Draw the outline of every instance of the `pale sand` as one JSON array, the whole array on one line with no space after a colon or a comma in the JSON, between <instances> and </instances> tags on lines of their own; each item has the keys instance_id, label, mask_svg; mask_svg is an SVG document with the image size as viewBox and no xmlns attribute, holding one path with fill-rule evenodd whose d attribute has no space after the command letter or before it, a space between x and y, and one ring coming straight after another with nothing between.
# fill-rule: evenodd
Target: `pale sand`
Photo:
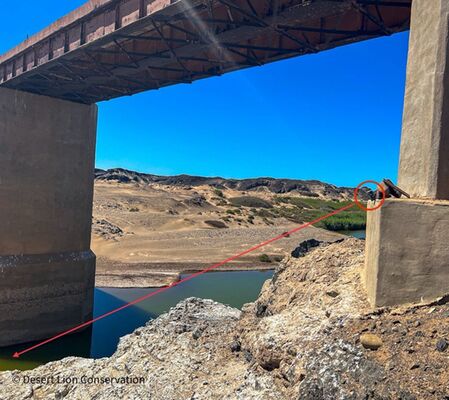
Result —
<instances>
[{"instance_id":1,"label":"pale sand","mask_svg":"<svg viewBox=\"0 0 449 400\"><path fill-rule=\"evenodd\" d=\"M206 224L206 220L221 220L229 215L226 210L236 208L228 205L218 205L220 200L212 188L208 186L191 189L105 182L97 182L95 186L94 223L92 247L97 256L97 274L96 285L106 287L152 287L163 286L178 280L180 273L201 270L293 228L299 226L281 217L269 221L270 225L261 218L256 218L253 224L248 223L247 218L251 209L242 208L241 215L233 217L233 221L225 222L228 228L224 229L213 228ZM309 227L290 236L268 245L231 263L220 267L219 270L238 270L269 269L274 268L276 261L292 251L301 241L311 238L326 241L338 240L342 235L313 227ZM225 190L226 198L251 194L272 201L274 194L267 192L241 192ZM259 256L264 253L273 259L273 263L260 263ZM207 201L203 204L197 204L197 196L203 196Z\"/></svg>"}]
</instances>

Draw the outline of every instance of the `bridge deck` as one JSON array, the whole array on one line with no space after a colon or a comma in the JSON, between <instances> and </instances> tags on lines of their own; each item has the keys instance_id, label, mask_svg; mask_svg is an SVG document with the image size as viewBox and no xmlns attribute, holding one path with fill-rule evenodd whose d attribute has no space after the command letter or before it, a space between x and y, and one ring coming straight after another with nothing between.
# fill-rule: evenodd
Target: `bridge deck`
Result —
<instances>
[{"instance_id":1,"label":"bridge deck","mask_svg":"<svg viewBox=\"0 0 449 400\"><path fill-rule=\"evenodd\" d=\"M0 57L0 86L31 92L87 104L179 83L190 83L195 80L291 57L314 53L350 43L403 31L409 28L411 0L177 0L91 0L80 8L69 14L7 53Z\"/></svg>"}]
</instances>

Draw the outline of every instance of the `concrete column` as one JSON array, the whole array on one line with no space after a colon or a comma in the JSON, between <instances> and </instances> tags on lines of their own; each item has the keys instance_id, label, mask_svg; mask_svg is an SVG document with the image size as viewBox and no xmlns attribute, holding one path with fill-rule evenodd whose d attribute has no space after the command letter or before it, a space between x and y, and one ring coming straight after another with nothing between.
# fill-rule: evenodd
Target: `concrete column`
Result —
<instances>
[{"instance_id":1,"label":"concrete column","mask_svg":"<svg viewBox=\"0 0 449 400\"><path fill-rule=\"evenodd\" d=\"M95 268L95 257L90 248L97 109L95 105L89 106L2 88L0 92L0 333L0 346L42 339L85 321L92 317Z\"/></svg>"},{"instance_id":2,"label":"concrete column","mask_svg":"<svg viewBox=\"0 0 449 400\"><path fill-rule=\"evenodd\" d=\"M412 195L412 199L388 199L380 210L368 212L365 268L363 276L369 299L373 306L387 306L433 300L449 293L449 200L449 122L449 0L413 0L410 38L400 157L399 186Z\"/></svg>"},{"instance_id":3,"label":"concrete column","mask_svg":"<svg viewBox=\"0 0 449 400\"><path fill-rule=\"evenodd\" d=\"M413 0L405 98L400 158L399 179L399 186L416 198L449 199L449 34L449 0Z\"/></svg>"},{"instance_id":4,"label":"concrete column","mask_svg":"<svg viewBox=\"0 0 449 400\"><path fill-rule=\"evenodd\" d=\"M388 199L379 210L368 212L366 246L366 257L363 277L369 300L373 306L388 306L434 300L449 293L449 248L447 239L449 235L449 201L437 201Z\"/></svg>"}]
</instances>

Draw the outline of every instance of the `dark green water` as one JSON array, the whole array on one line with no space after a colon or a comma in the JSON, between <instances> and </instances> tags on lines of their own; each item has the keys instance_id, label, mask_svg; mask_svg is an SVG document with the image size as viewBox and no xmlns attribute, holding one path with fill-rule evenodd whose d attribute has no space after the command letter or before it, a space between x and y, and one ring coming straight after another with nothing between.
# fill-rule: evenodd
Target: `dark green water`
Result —
<instances>
[{"instance_id":1,"label":"dark green water","mask_svg":"<svg viewBox=\"0 0 449 400\"><path fill-rule=\"evenodd\" d=\"M21 356L19 360L14 359L10 356L15 352L29 347L33 344L0 348L0 370L23 369L31 369L47 362L56 360L69 356L76 356L98 358L109 356L115 352L120 337L130 333L150 320L167 311L183 299L190 297L208 298L240 309L244 303L254 301L257 297L264 282L272 277L273 271L233 271L231 272L213 272L199 276L189 281L183 283L131 307L121 311L95 323L91 328L80 333L64 337ZM97 289L95 291L95 300L94 315L98 316L157 289Z\"/></svg>"}]
</instances>

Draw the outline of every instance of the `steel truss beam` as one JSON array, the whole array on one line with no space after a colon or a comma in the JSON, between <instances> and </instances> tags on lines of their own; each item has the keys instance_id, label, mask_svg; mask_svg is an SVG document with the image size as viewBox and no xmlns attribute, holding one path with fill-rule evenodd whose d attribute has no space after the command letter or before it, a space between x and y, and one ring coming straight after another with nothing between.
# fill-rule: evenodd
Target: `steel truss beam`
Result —
<instances>
[{"instance_id":1,"label":"steel truss beam","mask_svg":"<svg viewBox=\"0 0 449 400\"><path fill-rule=\"evenodd\" d=\"M309 54L364 39L386 35L406 29L409 23L410 0L328 0L324 2L306 2L298 0L189 0L188 4L180 0L148 16L143 1L139 2L139 20L121 27L121 19L116 16L116 30L105 36L91 41L84 25L89 19L84 17L75 23L82 27L79 41L84 45L72 50L65 31L64 54L48 45L48 60L42 62L41 49L36 45L34 49L34 62L32 57L18 59L19 54L12 65L0 64L0 85L43 94L89 104L97 101L154 89L177 83L190 83L197 79L220 75L228 71L262 64L299 55ZM98 15L110 9L102 5L91 14ZM106 4L115 4L118 9L123 0L114 0Z\"/></svg>"}]
</instances>

